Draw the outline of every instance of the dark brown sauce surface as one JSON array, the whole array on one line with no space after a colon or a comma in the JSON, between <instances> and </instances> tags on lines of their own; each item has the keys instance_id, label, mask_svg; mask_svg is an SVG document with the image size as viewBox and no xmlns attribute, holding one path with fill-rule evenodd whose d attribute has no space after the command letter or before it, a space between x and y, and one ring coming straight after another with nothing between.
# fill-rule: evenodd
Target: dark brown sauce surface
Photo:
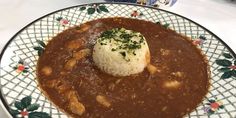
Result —
<instances>
[{"instance_id":1,"label":"dark brown sauce surface","mask_svg":"<svg viewBox=\"0 0 236 118\"><path fill-rule=\"evenodd\" d=\"M40 57L38 61L37 72L37 79L40 87L46 96L56 105L72 117L80 118L180 118L189 113L201 102L208 91L210 78L208 72L208 65L200 51L185 37L178 34L174 31L165 28L158 24L140 20L121 18L107 18L105 19L100 19L88 22L80 27L76 27L66 30L55 37L48 43L44 52ZM67 62L72 59L75 53L85 48L92 49L96 39L102 31L118 27L136 31L142 33L145 37L149 46L151 55L151 64L157 67L158 72L151 76L146 69L142 73L126 77L114 77L105 73L100 71L94 64L91 55L75 61L77 62L69 69L65 67ZM85 110L82 115L76 114L70 106L70 102L73 102L73 97L76 97L80 103L84 104ZM109 101L110 106L106 107L95 100L98 95L104 96ZM168 82L176 83L180 84L178 86L167 85ZM80 43L82 46L77 47Z\"/></svg>"}]
</instances>

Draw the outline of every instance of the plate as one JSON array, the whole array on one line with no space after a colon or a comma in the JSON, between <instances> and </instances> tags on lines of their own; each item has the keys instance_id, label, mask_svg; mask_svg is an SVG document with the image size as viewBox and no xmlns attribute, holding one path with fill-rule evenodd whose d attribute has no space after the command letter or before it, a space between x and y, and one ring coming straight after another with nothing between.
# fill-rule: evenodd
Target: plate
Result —
<instances>
[{"instance_id":1,"label":"plate","mask_svg":"<svg viewBox=\"0 0 236 118\"><path fill-rule=\"evenodd\" d=\"M100 18L113 17L123 17L137 19L141 19L161 24L167 28L172 29L181 34L182 34L192 38L194 44L198 46L207 57L209 61L211 73L211 86L209 91L202 102L198 106L196 109L186 116L190 118L210 118L208 117L217 118L232 118L236 116L236 54L218 37L210 31L193 21L178 14L153 7L127 3L94 3L90 4L86 4L62 9L46 15L34 21L22 29L16 34L11 39L4 48L0 56L0 65L1 63L0 72L0 86L1 90L0 97L3 103L3 106L10 115L12 117L32 117L40 116L43 118L51 117L56 118L66 118L67 116L53 105L41 92L37 86L36 77L36 67L39 56L43 51L46 43L53 37L64 30L75 25L79 25L85 22Z\"/></svg>"}]
</instances>

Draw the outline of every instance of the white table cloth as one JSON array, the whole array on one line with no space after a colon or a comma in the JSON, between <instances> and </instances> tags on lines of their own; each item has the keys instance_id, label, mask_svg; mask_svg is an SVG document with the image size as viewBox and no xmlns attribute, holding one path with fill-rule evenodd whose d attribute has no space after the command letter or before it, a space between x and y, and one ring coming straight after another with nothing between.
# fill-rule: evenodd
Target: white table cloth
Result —
<instances>
[{"instance_id":1,"label":"white table cloth","mask_svg":"<svg viewBox=\"0 0 236 118\"><path fill-rule=\"evenodd\" d=\"M236 36L235 38L236 30L236 1L232 2L231 0L178 0L174 6L170 8L164 8L167 10L177 13L193 20L202 25L211 31L218 36L224 41L236 52ZM84 3L93 2L99 2L104 0L1 0L0 3L0 51L10 38L18 31L23 27L31 22L36 19L46 14L59 9ZM0 105L0 118L8 118L8 117Z\"/></svg>"}]
</instances>

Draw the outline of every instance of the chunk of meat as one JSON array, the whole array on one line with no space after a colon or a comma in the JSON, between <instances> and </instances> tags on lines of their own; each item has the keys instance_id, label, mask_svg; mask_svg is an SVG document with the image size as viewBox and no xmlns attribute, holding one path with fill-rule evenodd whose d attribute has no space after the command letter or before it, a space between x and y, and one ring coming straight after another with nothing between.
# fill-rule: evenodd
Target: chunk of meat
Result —
<instances>
[{"instance_id":1,"label":"chunk of meat","mask_svg":"<svg viewBox=\"0 0 236 118\"><path fill-rule=\"evenodd\" d=\"M76 65L77 61L75 58L70 58L72 59L69 59L66 63L64 67L66 70L70 70Z\"/></svg>"},{"instance_id":2,"label":"chunk of meat","mask_svg":"<svg viewBox=\"0 0 236 118\"><path fill-rule=\"evenodd\" d=\"M96 97L96 101L100 104L106 107L110 107L111 105L110 101L104 96L100 95L97 95Z\"/></svg>"},{"instance_id":3,"label":"chunk of meat","mask_svg":"<svg viewBox=\"0 0 236 118\"><path fill-rule=\"evenodd\" d=\"M80 115L81 115L85 112L85 108L83 104L77 101L75 102L71 102L69 103L69 107L73 114L74 113Z\"/></svg>"},{"instance_id":4,"label":"chunk of meat","mask_svg":"<svg viewBox=\"0 0 236 118\"><path fill-rule=\"evenodd\" d=\"M71 50L75 50L79 48L84 44L84 40L86 39L82 38L80 39L78 39L72 40L65 44L67 49Z\"/></svg>"},{"instance_id":5,"label":"chunk of meat","mask_svg":"<svg viewBox=\"0 0 236 118\"><path fill-rule=\"evenodd\" d=\"M71 86L70 86L66 83L60 80L56 79L52 80L48 80L47 83L46 87L47 85L47 87L56 89L58 92L59 93L64 93L70 90L71 90Z\"/></svg>"},{"instance_id":6,"label":"chunk of meat","mask_svg":"<svg viewBox=\"0 0 236 118\"><path fill-rule=\"evenodd\" d=\"M67 61L64 67L67 71L68 70L74 69L72 68L76 65L77 61L90 55L91 55L91 50L89 49L83 49L77 52L74 52L73 55L73 57Z\"/></svg>"},{"instance_id":7,"label":"chunk of meat","mask_svg":"<svg viewBox=\"0 0 236 118\"><path fill-rule=\"evenodd\" d=\"M51 75L52 71L52 68L48 66L46 66L42 68L41 71L44 75L48 76Z\"/></svg>"},{"instance_id":8,"label":"chunk of meat","mask_svg":"<svg viewBox=\"0 0 236 118\"><path fill-rule=\"evenodd\" d=\"M91 50L89 49L83 49L77 52L73 53L73 57L77 60L79 60L88 56L91 55Z\"/></svg>"},{"instance_id":9,"label":"chunk of meat","mask_svg":"<svg viewBox=\"0 0 236 118\"><path fill-rule=\"evenodd\" d=\"M178 72L172 72L171 75L173 75L173 76L181 78L184 77L184 72L176 71Z\"/></svg>"},{"instance_id":10,"label":"chunk of meat","mask_svg":"<svg viewBox=\"0 0 236 118\"><path fill-rule=\"evenodd\" d=\"M59 84L56 89L57 89L58 93L64 93L70 90L72 88L70 86L64 83L65 84Z\"/></svg>"},{"instance_id":11,"label":"chunk of meat","mask_svg":"<svg viewBox=\"0 0 236 118\"><path fill-rule=\"evenodd\" d=\"M164 88L175 88L175 89L180 87L181 83L175 80L170 80L172 81L168 81L164 82L163 86L164 84Z\"/></svg>"},{"instance_id":12,"label":"chunk of meat","mask_svg":"<svg viewBox=\"0 0 236 118\"><path fill-rule=\"evenodd\" d=\"M112 91L115 89L115 84L114 83L110 83L108 86L108 88L111 92Z\"/></svg>"},{"instance_id":13,"label":"chunk of meat","mask_svg":"<svg viewBox=\"0 0 236 118\"><path fill-rule=\"evenodd\" d=\"M90 29L91 26L87 24L82 24L84 25L81 25L77 32L81 33L87 31L89 29Z\"/></svg>"},{"instance_id":14,"label":"chunk of meat","mask_svg":"<svg viewBox=\"0 0 236 118\"><path fill-rule=\"evenodd\" d=\"M150 64L147 66L147 69L151 75L155 74L158 70L157 69L154 65Z\"/></svg>"},{"instance_id":15,"label":"chunk of meat","mask_svg":"<svg viewBox=\"0 0 236 118\"><path fill-rule=\"evenodd\" d=\"M85 106L80 102L79 101L78 96L75 90L74 90L66 83L57 79L55 80L53 80L47 81L47 85L48 87L56 89L59 94L65 98L68 102L68 106L71 111L76 114L81 115L85 112Z\"/></svg>"},{"instance_id":16,"label":"chunk of meat","mask_svg":"<svg viewBox=\"0 0 236 118\"><path fill-rule=\"evenodd\" d=\"M160 49L161 55L165 56L169 55L171 51L166 49Z\"/></svg>"},{"instance_id":17,"label":"chunk of meat","mask_svg":"<svg viewBox=\"0 0 236 118\"><path fill-rule=\"evenodd\" d=\"M61 81L57 79L52 79L54 80L47 80L45 85L44 83L44 86L46 86L50 88L57 88L61 83Z\"/></svg>"},{"instance_id":18,"label":"chunk of meat","mask_svg":"<svg viewBox=\"0 0 236 118\"><path fill-rule=\"evenodd\" d=\"M80 102L79 101L77 95L75 91L69 91L67 95L66 96L69 101L69 106L68 106L71 111L76 114L81 115L85 112L85 106Z\"/></svg>"},{"instance_id":19,"label":"chunk of meat","mask_svg":"<svg viewBox=\"0 0 236 118\"><path fill-rule=\"evenodd\" d=\"M119 84L122 80L123 79L119 79L115 81L115 84Z\"/></svg>"},{"instance_id":20,"label":"chunk of meat","mask_svg":"<svg viewBox=\"0 0 236 118\"><path fill-rule=\"evenodd\" d=\"M145 55L145 61L148 65L150 62L150 58L151 60L150 53L148 50Z\"/></svg>"},{"instance_id":21,"label":"chunk of meat","mask_svg":"<svg viewBox=\"0 0 236 118\"><path fill-rule=\"evenodd\" d=\"M168 107L167 106L163 106L165 107L162 107L161 111L166 111Z\"/></svg>"},{"instance_id":22,"label":"chunk of meat","mask_svg":"<svg viewBox=\"0 0 236 118\"><path fill-rule=\"evenodd\" d=\"M137 96L134 92L131 96L131 99L135 99Z\"/></svg>"}]
</instances>

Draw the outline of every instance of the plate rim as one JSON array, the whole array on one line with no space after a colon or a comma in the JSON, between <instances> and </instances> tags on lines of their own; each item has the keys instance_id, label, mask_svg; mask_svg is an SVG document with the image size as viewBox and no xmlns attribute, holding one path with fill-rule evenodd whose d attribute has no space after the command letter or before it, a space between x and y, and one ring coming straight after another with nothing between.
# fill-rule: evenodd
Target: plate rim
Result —
<instances>
[{"instance_id":1,"label":"plate rim","mask_svg":"<svg viewBox=\"0 0 236 118\"><path fill-rule=\"evenodd\" d=\"M236 58L236 52L235 52L231 49L227 43L226 43L219 37L211 31L207 29L207 28L196 22L191 19L177 13L170 11L155 7L151 6L137 4L137 3L119 2L91 2L93 3L88 3L75 5L59 9L46 14L32 21L15 33L7 42L3 47L0 54L0 64L2 63L2 59L5 52L8 47L12 42L15 38L17 36L28 27L32 25L34 23L48 16L61 11L78 7L83 6L94 4L114 4L129 5L134 6L143 7L151 9L153 9L166 12L177 16L187 20L193 23L201 28L206 31L213 36L217 38L216 39L222 43L234 58ZM1 101L0 106L2 106L3 111L9 116L13 118L13 116L10 112L10 105L9 107L5 99L5 98L2 93L2 89L1 89L0 90L0 97ZM1 85L0 83L0 89L1 87Z\"/></svg>"}]
</instances>

